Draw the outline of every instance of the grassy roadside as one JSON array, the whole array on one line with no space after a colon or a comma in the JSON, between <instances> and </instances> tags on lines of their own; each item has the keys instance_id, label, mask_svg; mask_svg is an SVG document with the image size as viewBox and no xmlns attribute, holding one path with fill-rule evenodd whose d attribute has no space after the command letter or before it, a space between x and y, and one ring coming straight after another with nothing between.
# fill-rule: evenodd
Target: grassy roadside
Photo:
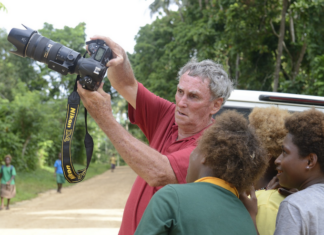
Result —
<instances>
[{"instance_id":1,"label":"grassy roadside","mask_svg":"<svg viewBox=\"0 0 324 235\"><path fill-rule=\"evenodd\" d=\"M56 184L56 179L54 176L54 167L44 167L32 172L17 172L16 180L16 185L17 193L15 197L11 200L10 204L17 202L34 198L40 193L52 189L56 189L57 185ZM89 179L106 171L110 168L109 164L97 164L91 163L86 175L85 180ZM74 164L75 169L83 169L85 166ZM74 185L67 182L62 187L68 187Z\"/></svg>"}]
</instances>

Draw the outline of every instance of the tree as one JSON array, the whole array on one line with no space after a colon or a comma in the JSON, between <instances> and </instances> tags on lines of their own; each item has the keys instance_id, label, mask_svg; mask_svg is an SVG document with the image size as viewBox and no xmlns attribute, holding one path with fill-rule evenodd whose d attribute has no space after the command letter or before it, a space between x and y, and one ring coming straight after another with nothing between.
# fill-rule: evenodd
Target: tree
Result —
<instances>
[{"instance_id":1,"label":"tree","mask_svg":"<svg viewBox=\"0 0 324 235\"><path fill-rule=\"evenodd\" d=\"M52 165L58 154L61 150L61 143L66 114L67 95L72 91L76 75L72 75L64 77L49 69L45 65L28 58L22 58L8 52L14 48L7 40L7 34L4 30L0 30L0 98L0 153L2 156L8 154L13 155L13 163L19 169L34 170L40 163L45 164ZM54 29L51 25L44 23L44 29L40 30L43 35L68 47L81 53L85 51L84 47L85 43L84 41L85 35L84 31L85 25L82 23L75 28ZM83 115L79 115L76 125L72 146L72 154L74 162L84 164L86 159L85 150L83 143L85 134L84 119ZM93 120L89 116L88 123L88 128L90 133L95 139L102 134ZM80 112L82 114L83 108L81 103ZM96 144L94 152L98 152Z\"/></svg>"},{"instance_id":2,"label":"tree","mask_svg":"<svg viewBox=\"0 0 324 235\"><path fill-rule=\"evenodd\" d=\"M3 10L3 11L7 11L6 7L0 2L0 11Z\"/></svg>"},{"instance_id":3,"label":"tree","mask_svg":"<svg viewBox=\"0 0 324 235\"><path fill-rule=\"evenodd\" d=\"M177 5L179 14L181 18L182 22L184 20L183 17L182 11L183 11L187 3L187 0L154 0L154 2L149 5L149 8L151 12L151 16L152 16L156 13L160 12L161 8L166 15L170 15L169 7L173 4Z\"/></svg>"},{"instance_id":4,"label":"tree","mask_svg":"<svg viewBox=\"0 0 324 235\"><path fill-rule=\"evenodd\" d=\"M158 17L152 24L142 27L137 34L134 53L130 57L136 77L140 81L153 92L172 101L175 88L173 79L177 77L177 70L187 62L190 58L195 57L199 60L210 59L223 64L238 89L261 90L271 91L278 88L279 91L310 94L317 94L321 89L322 80L318 81L318 77L314 77L320 70L321 55L323 55L323 40L319 39L324 35L321 23L324 19L324 1L289 0L285 1L273 0L236 1L232 0L216 0L202 1L188 0L182 12L182 18L175 12L169 11L167 15ZM314 84L318 85L315 89Z\"/></svg>"}]
</instances>

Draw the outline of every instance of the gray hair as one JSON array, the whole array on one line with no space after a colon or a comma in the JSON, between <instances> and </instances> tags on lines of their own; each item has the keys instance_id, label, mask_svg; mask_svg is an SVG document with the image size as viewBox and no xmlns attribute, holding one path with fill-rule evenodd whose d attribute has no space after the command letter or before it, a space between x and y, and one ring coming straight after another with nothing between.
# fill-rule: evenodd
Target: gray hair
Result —
<instances>
[{"instance_id":1,"label":"gray hair","mask_svg":"<svg viewBox=\"0 0 324 235\"><path fill-rule=\"evenodd\" d=\"M223 98L223 105L229 97L233 89L233 85L232 81L228 78L228 74L224 70L222 65L216 63L211 60L204 60L198 63L195 58L190 60L187 64L182 67L178 73L178 81L182 75L189 71L188 75L201 78L203 80L208 78L210 82L209 86L212 96L212 100L219 98Z\"/></svg>"}]
</instances>

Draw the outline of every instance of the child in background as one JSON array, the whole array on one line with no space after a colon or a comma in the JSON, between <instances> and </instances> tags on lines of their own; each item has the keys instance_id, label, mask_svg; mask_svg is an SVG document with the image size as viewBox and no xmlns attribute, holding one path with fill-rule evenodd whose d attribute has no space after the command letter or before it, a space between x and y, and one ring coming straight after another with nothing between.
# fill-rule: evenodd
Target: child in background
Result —
<instances>
[{"instance_id":1,"label":"child in background","mask_svg":"<svg viewBox=\"0 0 324 235\"><path fill-rule=\"evenodd\" d=\"M299 191L285 198L280 205L276 220L276 224L275 235L284 235L288 234L301 235L308 235L323 234L324 228L324 157L324 113L314 109L298 113L294 113L285 120L285 127L288 133L284 139L282 146L282 152L275 162L280 186L290 189L297 189ZM256 216L256 212L251 205L247 207L253 220ZM255 199L250 201L256 203ZM253 189L251 196L253 199Z\"/></svg>"},{"instance_id":2,"label":"child in background","mask_svg":"<svg viewBox=\"0 0 324 235\"><path fill-rule=\"evenodd\" d=\"M285 197L278 192L278 190L265 190L268 184L277 174L276 166L274 162L281 153L283 140L288 132L284 125L285 119L292 115L286 110L280 109L276 107L263 108L255 107L249 116L250 125L255 129L256 133L267 152L269 161L269 165L265 173L258 182L254 183L258 205L258 212L256 218L256 222L259 234L262 235L273 235L276 226L276 219L280 203Z\"/></svg>"},{"instance_id":3,"label":"child in background","mask_svg":"<svg viewBox=\"0 0 324 235\"><path fill-rule=\"evenodd\" d=\"M285 125L288 133L283 142L281 155L276 159L275 163L277 167L279 183L281 186L291 189L296 187L299 191L287 197L280 205L277 217L275 235L288 234L300 235L298 234L308 235L323 234L324 228L324 142L324 113L315 109L311 109L300 113L294 113L291 117L286 120Z\"/></svg>"},{"instance_id":4,"label":"child in background","mask_svg":"<svg viewBox=\"0 0 324 235\"><path fill-rule=\"evenodd\" d=\"M15 197L16 193L15 181L14 179L16 175L16 171L14 167L15 166L10 165L12 158L10 155L6 155L5 158L5 165L1 166L0 172L1 186L1 190L0 194L1 198L1 205L0 209L1 211L4 207L4 198L7 198L7 204L6 209L9 210L10 199L14 197Z\"/></svg>"},{"instance_id":5,"label":"child in background","mask_svg":"<svg viewBox=\"0 0 324 235\"><path fill-rule=\"evenodd\" d=\"M115 172L114 171L116 164L116 159L114 153L110 159L111 167L111 172Z\"/></svg>"},{"instance_id":6,"label":"child in background","mask_svg":"<svg viewBox=\"0 0 324 235\"><path fill-rule=\"evenodd\" d=\"M58 186L57 191L59 193L61 193L62 184L66 183L65 182L65 180L62 168L61 159L61 153L58 154L58 159L56 160L54 165L55 169L54 173L54 177L56 177L57 185Z\"/></svg>"},{"instance_id":7,"label":"child in background","mask_svg":"<svg viewBox=\"0 0 324 235\"><path fill-rule=\"evenodd\" d=\"M240 114L234 111L227 111L216 117L214 124L206 130L199 141L197 148L190 155L189 165L186 179L189 184L178 184L168 185L159 190L153 197L147 207L136 231L135 234L155 235L170 234L184 235L199 234L207 235L224 234L230 235L235 234L243 234L247 235L256 234L256 230L252 220L243 204L239 199L239 192L246 189L263 174L267 166L267 157L254 131L249 127L246 119Z\"/></svg>"}]
</instances>

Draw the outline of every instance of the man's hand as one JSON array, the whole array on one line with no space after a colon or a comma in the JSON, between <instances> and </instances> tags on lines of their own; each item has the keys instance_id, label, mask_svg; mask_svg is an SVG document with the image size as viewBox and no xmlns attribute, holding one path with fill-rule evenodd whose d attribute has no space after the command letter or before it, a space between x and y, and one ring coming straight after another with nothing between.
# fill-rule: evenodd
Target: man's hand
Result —
<instances>
[{"instance_id":1,"label":"man's hand","mask_svg":"<svg viewBox=\"0 0 324 235\"><path fill-rule=\"evenodd\" d=\"M123 64L125 59L126 59L126 54L123 48L108 37L97 35L94 36L89 38L92 40L96 40L99 39L105 41L105 42L110 48L113 52L113 55L115 57L108 62L107 62L106 66L109 67L114 67ZM88 50L88 47L87 45L86 48ZM90 55L90 52L88 51L89 52Z\"/></svg>"},{"instance_id":2,"label":"man's hand","mask_svg":"<svg viewBox=\"0 0 324 235\"><path fill-rule=\"evenodd\" d=\"M100 125L100 121L107 118L108 117L110 113L112 115L111 103L111 99L109 94L105 93L105 92L102 87L103 87L103 83L102 83L97 91L89 91L85 89L84 90L78 81L77 91L83 103L83 104L93 119Z\"/></svg>"},{"instance_id":3,"label":"man's hand","mask_svg":"<svg viewBox=\"0 0 324 235\"><path fill-rule=\"evenodd\" d=\"M136 103L137 91L138 85L129 61L127 57L126 53L123 48L108 37L95 35L89 39L94 40L100 39L104 41L110 47L113 52L114 58L107 62L106 66L109 67L107 72L107 76L111 84L117 91L121 95L126 99L129 104L136 108Z\"/></svg>"}]
</instances>

